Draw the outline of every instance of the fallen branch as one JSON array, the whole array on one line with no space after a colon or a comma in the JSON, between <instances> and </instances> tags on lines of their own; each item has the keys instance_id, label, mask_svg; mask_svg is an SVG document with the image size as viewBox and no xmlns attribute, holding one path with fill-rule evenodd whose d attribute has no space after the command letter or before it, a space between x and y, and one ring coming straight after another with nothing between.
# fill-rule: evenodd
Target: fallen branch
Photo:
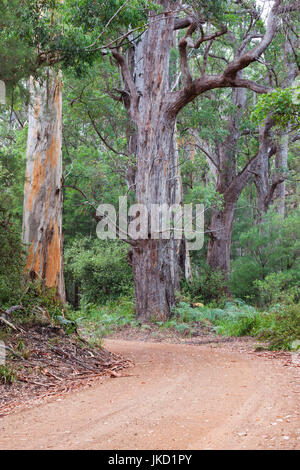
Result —
<instances>
[{"instance_id":1,"label":"fallen branch","mask_svg":"<svg viewBox=\"0 0 300 470\"><path fill-rule=\"evenodd\" d=\"M11 328L16 331L18 331L18 328L13 324L7 320L2 316L0 316L0 321L4 323L5 325L10 327Z\"/></svg>"}]
</instances>

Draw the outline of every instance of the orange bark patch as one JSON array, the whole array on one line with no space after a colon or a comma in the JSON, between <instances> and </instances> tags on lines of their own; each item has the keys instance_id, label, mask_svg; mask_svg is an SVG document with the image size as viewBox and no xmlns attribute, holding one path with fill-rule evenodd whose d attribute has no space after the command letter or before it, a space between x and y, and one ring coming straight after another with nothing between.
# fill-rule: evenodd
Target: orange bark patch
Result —
<instances>
[{"instance_id":1,"label":"orange bark patch","mask_svg":"<svg viewBox=\"0 0 300 470\"><path fill-rule=\"evenodd\" d=\"M25 179L25 184L24 189L25 197L30 187L30 179L29 174L27 169L26 168Z\"/></svg>"},{"instance_id":2,"label":"orange bark patch","mask_svg":"<svg viewBox=\"0 0 300 470\"><path fill-rule=\"evenodd\" d=\"M57 164L59 154L60 150L60 141L55 134L54 132L51 138L50 145L47 149L46 154L46 164L50 161L51 168L54 168Z\"/></svg>"},{"instance_id":3,"label":"orange bark patch","mask_svg":"<svg viewBox=\"0 0 300 470\"><path fill-rule=\"evenodd\" d=\"M38 276L39 277L41 277L41 269L42 265L41 254L41 249L40 242L37 251L36 249L34 263L33 269L34 271Z\"/></svg>"},{"instance_id":4,"label":"orange bark patch","mask_svg":"<svg viewBox=\"0 0 300 470\"><path fill-rule=\"evenodd\" d=\"M28 206L30 212L32 208L32 203L38 194L43 183L45 178L45 167L41 162L41 158L39 152L35 157L35 161L33 170L32 181L32 185L31 190L28 197Z\"/></svg>"},{"instance_id":5,"label":"orange bark patch","mask_svg":"<svg viewBox=\"0 0 300 470\"><path fill-rule=\"evenodd\" d=\"M29 271L31 268L33 260L33 254L34 244L32 243L29 249L27 260L26 266L25 267L25 271Z\"/></svg>"},{"instance_id":6,"label":"orange bark patch","mask_svg":"<svg viewBox=\"0 0 300 470\"><path fill-rule=\"evenodd\" d=\"M25 267L25 272L28 272L33 271L36 273L37 277L41 277L42 273L41 272L42 267L41 248L41 243L39 242L37 249L35 246L35 241L33 241L29 249L26 266Z\"/></svg>"},{"instance_id":7,"label":"orange bark patch","mask_svg":"<svg viewBox=\"0 0 300 470\"><path fill-rule=\"evenodd\" d=\"M58 280L60 275L61 265L61 248L60 241L59 230L58 226L56 222L54 222L53 227L53 235L48 247L47 262L45 281L47 287L53 287L58 285ZM52 218L51 220L50 227L52 223Z\"/></svg>"},{"instance_id":8,"label":"orange bark patch","mask_svg":"<svg viewBox=\"0 0 300 470\"><path fill-rule=\"evenodd\" d=\"M50 202L51 190L52 189L49 185L47 192L46 200L45 211L45 218L47 219L49 207Z\"/></svg>"}]
</instances>

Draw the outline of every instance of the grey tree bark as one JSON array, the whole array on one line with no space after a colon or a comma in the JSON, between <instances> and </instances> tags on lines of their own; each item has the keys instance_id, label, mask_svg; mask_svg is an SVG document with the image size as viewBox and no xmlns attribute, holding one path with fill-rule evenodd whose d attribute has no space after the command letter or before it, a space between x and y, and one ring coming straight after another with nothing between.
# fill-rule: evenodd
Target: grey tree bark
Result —
<instances>
[{"instance_id":1,"label":"grey tree bark","mask_svg":"<svg viewBox=\"0 0 300 470\"><path fill-rule=\"evenodd\" d=\"M285 215L285 209L286 189L286 185L285 174L287 170L288 157L289 143L289 136L288 132L283 132L280 137L280 142L277 147L276 158L276 168L279 175L282 174L282 180L276 188L274 195L275 203L278 214L280 214L283 218Z\"/></svg>"},{"instance_id":2,"label":"grey tree bark","mask_svg":"<svg viewBox=\"0 0 300 470\"><path fill-rule=\"evenodd\" d=\"M174 177L174 159L176 154L175 141L175 128L176 118L181 109L202 93L210 89L223 87L246 88L259 92L266 92L266 88L250 80L243 79L238 72L256 60L270 44L276 32L277 19L281 2L276 0L270 13L265 35L254 48L234 58L220 75L207 76L204 68L199 78L193 79L188 63L187 52L188 47L198 48L203 42L210 41L226 33L226 27L212 34L204 35L202 30L200 39L194 43L191 38L199 24L197 19L190 17L177 21L175 11L180 3L169 0L161 0L164 12L158 15L150 12L148 27L141 42L142 52L139 68L139 72L143 78L140 84L134 79L125 59L117 48L112 50L113 55L120 67L126 84L129 114L136 127L136 171L135 178L137 202L145 205L149 211L152 204L165 204L171 205L176 202L177 183ZM148 320L153 316L164 318L170 315L175 304L175 293L179 286L178 262L173 263L174 251L174 240L160 240L150 239L150 233L147 239L136 240L132 258L134 273L137 317L143 321ZM174 31L179 28L188 28L185 34L179 41L180 63L184 87L178 91L173 92L169 90L169 63ZM240 175L240 181L246 176Z\"/></svg>"}]
</instances>

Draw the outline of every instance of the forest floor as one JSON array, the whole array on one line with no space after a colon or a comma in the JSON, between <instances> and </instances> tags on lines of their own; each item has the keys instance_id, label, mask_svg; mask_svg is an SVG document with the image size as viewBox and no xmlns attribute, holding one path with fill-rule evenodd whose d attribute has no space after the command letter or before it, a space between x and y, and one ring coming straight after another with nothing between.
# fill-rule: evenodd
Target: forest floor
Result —
<instances>
[{"instance_id":1,"label":"forest floor","mask_svg":"<svg viewBox=\"0 0 300 470\"><path fill-rule=\"evenodd\" d=\"M290 353L254 352L254 341L250 338L221 342L216 337L171 339L159 338L156 342L144 332L140 335L128 328L116 334L114 339L104 339L104 345L107 349L132 361L132 367L121 370L115 375L95 378L87 387L47 398L46 402L37 401L36 405L0 418L0 449L236 449L300 449L300 367Z\"/></svg>"}]
</instances>

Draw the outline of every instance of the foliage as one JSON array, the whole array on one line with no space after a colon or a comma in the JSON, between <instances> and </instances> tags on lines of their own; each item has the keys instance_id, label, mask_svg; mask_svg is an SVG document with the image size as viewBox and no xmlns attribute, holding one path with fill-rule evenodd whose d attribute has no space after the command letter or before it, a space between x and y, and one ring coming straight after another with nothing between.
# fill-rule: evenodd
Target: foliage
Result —
<instances>
[{"instance_id":1,"label":"foliage","mask_svg":"<svg viewBox=\"0 0 300 470\"><path fill-rule=\"evenodd\" d=\"M20 241L19 234L12 222L8 219L4 219L0 212L0 257L1 261L0 268L0 306L3 308L15 303L20 295L22 287L22 276L24 267L23 254L23 249Z\"/></svg>"},{"instance_id":2,"label":"foliage","mask_svg":"<svg viewBox=\"0 0 300 470\"><path fill-rule=\"evenodd\" d=\"M100 306L90 303L82 302L81 310L77 312L73 312L70 317L74 321L75 321L86 331L88 331L89 335L97 338L105 336L119 328L128 325L136 326L138 325L135 319L135 311L133 297L120 297L116 300L107 302L107 304Z\"/></svg>"},{"instance_id":3,"label":"foliage","mask_svg":"<svg viewBox=\"0 0 300 470\"><path fill-rule=\"evenodd\" d=\"M223 273L217 270L213 271L209 266L203 265L205 266L201 267L197 273L197 277L194 278L193 282L186 281L182 282L182 294L189 297L193 302L203 302L204 304L213 303L216 305L221 305L224 303L224 299L226 295L226 284Z\"/></svg>"},{"instance_id":4,"label":"foliage","mask_svg":"<svg viewBox=\"0 0 300 470\"><path fill-rule=\"evenodd\" d=\"M270 312L264 314L260 327L256 332L257 337L263 340L267 340L269 343L269 349L275 350L284 349L292 350L294 342L300 339L300 303L296 304L284 305L280 304L276 305Z\"/></svg>"},{"instance_id":5,"label":"foliage","mask_svg":"<svg viewBox=\"0 0 300 470\"><path fill-rule=\"evenodd\" d=\"M14 200L12 193L14 188L13 179L13 174L3 167L0 158L0 184L1 188L0 201L0 257L1 261L0 268L0 306L5 306L15 302L20 293L22 282L22 277L24 266L23 256L24 256L22 244L21 244L17 221L11 208L12 201Z\"/></svg>"},{"instance_id":6,"label":"foliage","mask_svg":"<svg viewBox=\"0 0 300 470\"><path fill-rule=\"evenodd\" d=\"M24 308L25 313L19 313L20 319L29 321L41 318L49 322L51 319L56 320L58 316L62 315L64 309L60 301L56 300L54 288L49 289L44 284L44 283L38 280L31 281L27 280L26 284L23 290L22 294L19 298L19 302ZM17 313L15 315L17 318Z\"/></svg>"},{"instance_id":7,"label":"foliage","mask_svg":"<svg viewBox=\"0 0 300 470\"><path fill-rule=\"evenodd\" d=\"M185 302L180 302L176 311L176 320L173 320L172 325L168 325L166 321L166 326L183 325L188 325L191 332L195 322L207 320L213 325L215 330L218 334L230 336L253 336L260 340L268 342L269 349L292 349L295 341L300 339L300 304L278 304L268 311L260 311L238 299L225 304L224 308L220 309L207 307L192 308Z\"/></svg>"},{"instance_id":8,"label":"foliage","mask_svg":"<svg viewBox=\"0 0 300 470\"><path fill-rule=\"evenodd\" d=\"M259 324L259 320L260 316L258 312L251 306L245 304L241 302L228 302L225 307L223 315L219 315L216 321L216 331L220 334L231 336L238 336L253 335L253 333Z\"/></svg>"},{"instance_id":9,"label":"foliage","mask_svg":"<svg viewBox=\"0 0 300 470\"><path fill-rule=\"evenodd\" d=\"M232 269L230 285L233 294L244 299L258 300L259 295L258 288L259 284L255 280L262 280L272 273L281 272L287 274L281 276L296 282L300 279L300 266L299 259L300 247L299 243L300 235L300 224L299 209L296 209L284 219L271 209L260 224L254 225L246 231L242 232L239 237L239 242L242 252L242 256L235 259L232 265Z\"/></svg>"},{"instance_id":10,"label":"foliage","mask_svg":"<svg viewBox=\"0 0 300 470\"><path fill-rule=\"evenodd\" d=\"M101 241L97 239L82 238L84 239L76 239L69 248L65 250L66 268L66 278L69 283L76 281L80 286L80 297L84 303L91 303L102 304L121 295L125 295L132 292L133 281L132 278L132 271L126 259L128 249L126 244L117 240Z\"/></svg>"},{"instance_id":11,"label":"foliage","mask_svg":"<svg viewBox=\"0 0 300 470\"><path fill-rule=\"evenodd\" d=\"M8 365L0 365L0 383L7 384L13 384L16 380L17 379L15 371L12 366Z\"/></svg>"},{"instance_id":12,"label":"foliage","mask_svg":"<svg viewBox=\"0 0 300 470\"><path fill-rule=\"evenodd\" d=\"M290 87L283 89L277 89L270 93L261 95L258 99L256 106L251 117L256 123L260 123L271 113L277 124L282 128L286 128L289 123L295 128L299 127L300 104L299 99L295 99L296 94L299 95L299 85L297 89Z\"/></svg>"},{"instance_id":13,"label":"foliage","mask_svg":"<svg viewBox=\"0 0 300 470\"><path fill-rule=\"evenodd\" d=\"M260 303L262 305L273 305L278 303L291 304L299 302L300 298L300 270L290 270L288 271L279 272L270 274L263 280L256 280L253 284L258 288Z\"/></svg>"}]
</instances>

